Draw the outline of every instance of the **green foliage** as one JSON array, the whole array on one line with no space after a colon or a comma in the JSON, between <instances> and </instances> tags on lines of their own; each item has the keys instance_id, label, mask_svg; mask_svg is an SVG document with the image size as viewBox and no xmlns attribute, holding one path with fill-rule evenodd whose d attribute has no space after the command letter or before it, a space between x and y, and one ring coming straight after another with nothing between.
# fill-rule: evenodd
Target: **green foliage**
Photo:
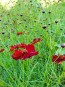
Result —
<instances>
[{"instance_id":1,"label":"green foliage","mask_svg":"<svg viewBox=\"0 0 65 87\"><path fill-rule=\"evenodd\" d=\"M42 6L36 1L38 0L18 0L18 1L15 6L10 9L11 10L5 10L0 4L0 49L3 48L5 48L5 51L2 53L0 53L0 87L65 87L65 73L63 73L65 69L64 66L65 63L62 64L64 65L59 65L52 63L52 55L56 53L56 54L60 53L64 54L65 50L61 49L60 44L65 42L65 4L64 2L55 4L46 8L42 8ZM42 41L36 45L36 48L39 52L38 56L32 57L31 59L23 60L25 61L20 60L16 61L11 58L11 55L9 51L9 47L12 45L21 43L25 43L27 44L31 42L34 38L39 38L37 37L42 38ZM26 33L19 36L16 35L17 31L18 33L20 31L24 32ZM46 27L44 30L43 26L47 26ZM4 31L4 35L3 33Z\"/></svg>"}]
</instances>

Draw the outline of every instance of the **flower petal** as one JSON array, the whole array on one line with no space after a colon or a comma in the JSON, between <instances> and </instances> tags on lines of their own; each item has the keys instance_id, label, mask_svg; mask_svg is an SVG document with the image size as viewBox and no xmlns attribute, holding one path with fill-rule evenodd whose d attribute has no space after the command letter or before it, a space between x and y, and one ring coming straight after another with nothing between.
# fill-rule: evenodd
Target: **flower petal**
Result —
<instances>
[{"instance_id":1,"label":"flower petal","mask_svg":"<svg viewBox=\"0 0 65 87\"><path fill-rule=\"evenodd\" d=\"M33 38L32 44L34 44L39 42L43 39L39 38L35 38L34 40Z\"/></svg>"},{"instance_id":2,"label":"flower petal","mask_svg":"<svg viewBox=\"0 0 65 87\"><path fill-rule=\"evenodd\" d=\"M35 52L35 49L33 44L28 44L26 47L26 51L27 49L28 53L33 52Z\"/></svg>"},{"instance_id":3,"label":"flower petal","mask_svg":"<svg viewBox=\"0 0 65 87\"><path fill-rule=\"evenodd\" d=\"M13 59L17 60L21 58L22 56L22 51L20 50L15 50L15 51L12 56Z\"/></svg>"}]
</instances>

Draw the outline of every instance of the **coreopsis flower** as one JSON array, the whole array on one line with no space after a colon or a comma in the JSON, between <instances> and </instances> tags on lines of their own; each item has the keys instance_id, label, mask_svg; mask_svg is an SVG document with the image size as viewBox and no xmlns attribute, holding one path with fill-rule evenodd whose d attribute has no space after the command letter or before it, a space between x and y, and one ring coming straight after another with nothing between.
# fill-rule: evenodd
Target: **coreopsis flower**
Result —
<instances>
[{"instance_id":1,"label":"coreopsis flower","mask_svg":"<svg viewBox=\"0 0 65 87\"><path fill-rule=\"evenodd\" d=\"M20 59L24 60L32 57L33 56L37 55L38 53L35 49L34 45L32 44L27 44L29 45L23 44L18 44L10 47L10 51L11 51L15 52L12 54L12 58L16 60Z\"/></svg>"},{"instance_id":2,"label":"coreopsis flower","mask_svg":"<svg viewBox=\"0 0 65 87\"><path fill-rule=\"evenodd\" d=\"M65 54L61 55L53 55L52 58L52 62L54 62L58 64L63 63L61 62L65 61Z\"/></svg>"}]
</instances>

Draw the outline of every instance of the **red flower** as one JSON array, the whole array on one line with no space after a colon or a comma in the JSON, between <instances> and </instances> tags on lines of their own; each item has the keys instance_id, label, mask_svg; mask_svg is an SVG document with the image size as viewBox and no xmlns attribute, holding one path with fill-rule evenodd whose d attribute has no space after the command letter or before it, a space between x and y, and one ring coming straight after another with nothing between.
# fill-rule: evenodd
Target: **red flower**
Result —
<instances>
[{"instance_id":1,"label":"red flower","mask_svg":"<svg viewBox=\"0 0 65 87\"><path fill-rule=\"evenodd\" d=\"M38 54L37 50L36 52L33 44L29 44L24 46L23 45L21 46L26 47L20 50L19 49L15 50L12 56L12 58L16 60L20 59L24 60Z\"/></svg>"},{"instance_id":2,"label":"red flower","mask_svg":"<svg viewBox=\"0 0 65 87\"><path fill-rule=\"evenodd\" d=\"M64 60L65 62L65 54L61 55L57 56L59 55L53 55L52 60L52 62L59 63L59 64L63 62Z\"/></svg>"},{"instance_id":3,"label":"red flower","mask_svg":"<svg viewBox=\"0 0 65 87\"><path fill-rule=\"evenodd\" d=\"M41 41L43 39L39 38L35 38L34 40L33 38L32 44L34 44Z\"/></svg>"},{"instance_id":4,"label":"red flower","mask_svg":"<svg viewBox=\"0 0 65 87\"><path fill-rule=\"evenodd\" d=\"M17 35L19 35L23 34L23 32L17 32Z\"/></svg>"},{"instance_id":5,"label":"red flower","mask_svg":"<svg viewBox=\"0 0 65 87\"><path fill-rule=\"evenodd\" d=\"M3 53L4 49L3 47L0 51L1 53L2 51Z\"/></svg>"}]
</instances>

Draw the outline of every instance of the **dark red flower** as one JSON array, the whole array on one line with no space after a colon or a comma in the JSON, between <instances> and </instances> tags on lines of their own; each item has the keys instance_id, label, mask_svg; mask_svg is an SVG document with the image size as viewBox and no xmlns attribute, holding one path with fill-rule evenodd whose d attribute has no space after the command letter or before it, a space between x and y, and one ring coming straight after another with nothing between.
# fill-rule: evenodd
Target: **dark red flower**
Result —
<instances>
[{"instance_id":1,"label":"dark red flower","mask_svg":"<svg viewBox=\"0 0 65 87\"><path fill-rule=\"evenodd\" d=\"M29 45L25 45L23 46L22 44L23 48L24 49L18 50L20 49L14 50L14 52L12 56L12 58L16 60L20 59L24 60L29 58L38 54L37 50L36 52L33 44L27 44Z\"/></svg>"},{"instance_id":2,"label":"dark red flower","mask_svg":"<svg viewBox=\"0 0 65 87\"><path fill-rule=\"evenodd\" d=\"M34 40L33 38L32 44L34 44L41 41L43 39L39 38L35 38Z\"/></svg>"},{"instance_id":3,"label":"dark red flower","mask_svg":"<svg viewBox=\"0 0 65 87\"><path fill-rule=\"evenodd\" d=\"M52 60L52 62L58 63L59 64L63 62L64 60L65 62L65 54L61 55L53 55Z\"/></svg>"},{"instance_id":4,"label":"dark red flower","mask_svg":"<svg viewBox=\"0 0 65 87\"><path fill-rule=\"evenodd\" d=\"M23 34L23 32L17 32L17 35L19 35Z\"/></svg>"},{"instance_id":5,"label":"dark red flower","mask_svg":"<svg viewBox=\"0 0 65 87\"><path fill-rule=\"evenodd\" d=\"M0 48L0 52L3 52L4 50L4 48L2 48L1 50Z\"/></svg>"}]
</instances>

